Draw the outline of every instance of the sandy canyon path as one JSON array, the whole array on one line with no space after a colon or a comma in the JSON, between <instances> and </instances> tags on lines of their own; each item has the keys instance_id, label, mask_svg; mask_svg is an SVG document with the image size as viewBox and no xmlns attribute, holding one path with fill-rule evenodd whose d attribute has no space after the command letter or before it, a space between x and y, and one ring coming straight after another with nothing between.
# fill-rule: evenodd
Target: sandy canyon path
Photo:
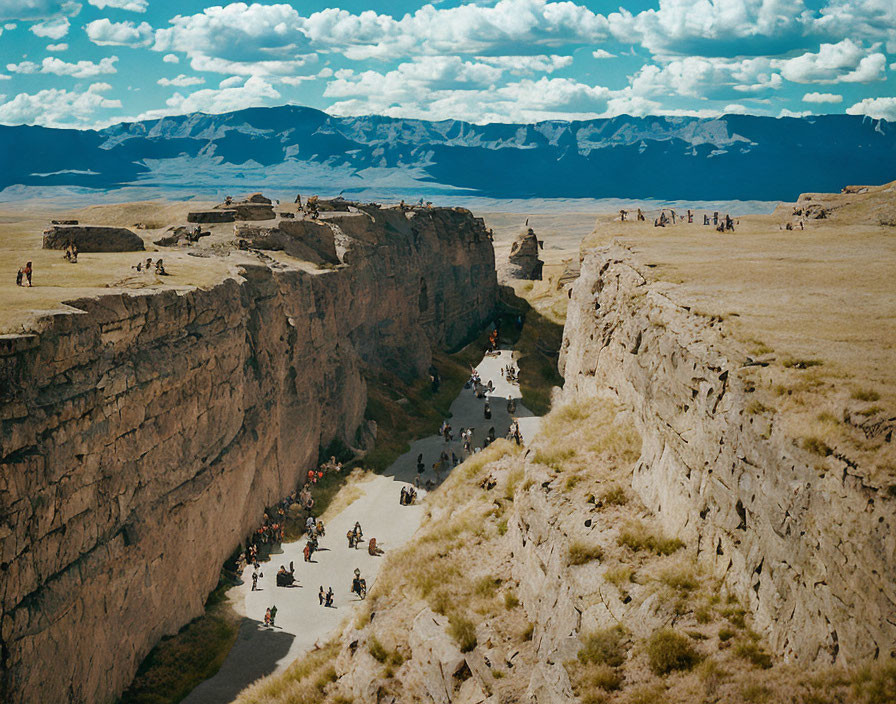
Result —
<instances>
[{"instance_id":1,"label":"sandy canyon path","mask_svg":"<svg viewBox=\"0 0 896 704\"><path fill-rule=\"evenodd\" d=\"M446 443L440 435L420 439L385 472L357 485L362 495L330 520L311 563L303 562L303 541L282 544L282 553L272 554L270 562L263 564L257 591L251 591L251 565L242 574L243 583L227 592L234 609L244 617L235 643L218 673L198 686L182 701L186 704L220 704L234 700L242 689L263 676L283 671L296 659L337 632L344 621L354 615L361 600L349 591L355 568L359 568L371 589L384 559L368 555L366 541L373 536L386 553L405 544L420 526L426 508L421 504L426 492L421 488L417 505L403 507L399 502L401 487L414 482L417 456L422 453L427 470L422 479L435 479L432 468L444 448L463 458L461 441ZM511 423L506 400L517 398L516 416L525 442L529 442L537 431L540 419L521 405L519 385L507 381L500 370L512 362L512 350L501 350L497 356L485 356L477 368L483 383L494 382L494 391L488 394L492 411L492 420L484 420L484 401L475 397L473 390L464 388L452 404L450 423L456 438L461 427L474 427L474 447L478 447L492 425L498 437L505 437ZM294 562L298 587L279 588L274 585L278 567ZM359 520L366 540L356 549L349 549L345 535ZM319 606L319 587L334 589L334 608ZM276 625L272 629L262 624L266 608L277 605Z\"/></svg>"}]
</instances>

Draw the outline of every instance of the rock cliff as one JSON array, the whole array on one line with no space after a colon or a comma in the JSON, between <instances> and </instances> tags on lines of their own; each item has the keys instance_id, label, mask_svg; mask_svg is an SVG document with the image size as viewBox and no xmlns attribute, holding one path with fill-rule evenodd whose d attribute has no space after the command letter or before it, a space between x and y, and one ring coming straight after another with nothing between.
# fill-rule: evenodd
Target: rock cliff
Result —
<instances>
[{"instance_id":1,"label":"rock cliff","mask_svg":"<svg viewBox=\"0 0 896 704\"><path fill-rule=\"evenodd\" d=\"M216 584L220 566L257 522L264 507L293 489L322 446L337 438L354 447L364 440L365 368L385 367L410 378L428 369L432 346L454 347L491 319L497 294L493 249L482 221L459 209L381 210L369 207L338 231L337 243L343 263L321 271L282 262L235 266L231 277L206 290L116 294L71 303L80 313L48 316L31 333L0 339L0 583L2 670L0 697L4 702L102 702L115 700L155 642L202 612L205 597Z\"/></svg>"},{"instance_id":2,"label":"rock cliff","mask_svg":"<svg viewBox=\"0 0 896 704\"><path fill-rule=\"evenodd\" d=\"M698 557L749 605L758 627L766 633L773 650L795 661L836 660L848 663L864 658L890 655L896 644L896 501L885 473L876 475L834 448L800 445L774 411L758 401L757 368L769 361L751 358L720 329L717 320L697 314L643 274L647 270L628 249L615 244L588 254L573 289L561 358L568 397L612 393L631 411L644 444L632 482L643 503L657 514L667 530L696 546ZM876 451L887 451L888 437Z\"/></svg>"}]
</instances>

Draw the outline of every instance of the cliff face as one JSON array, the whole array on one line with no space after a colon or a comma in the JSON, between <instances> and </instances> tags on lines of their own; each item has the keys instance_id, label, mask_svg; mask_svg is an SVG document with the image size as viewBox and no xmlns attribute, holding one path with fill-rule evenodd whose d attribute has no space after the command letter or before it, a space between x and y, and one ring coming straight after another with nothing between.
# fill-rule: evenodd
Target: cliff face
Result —
<instances>
[{"instance_id":1,"label":"cliff face","mask_svg":"<svg viewBox=\"0 0 896 704\"><path fill-rule=\"evenodd\" d=\"M366 440L364 367L386 367L411 377L428 368L432 346L455 346L491 318L496 294L493 250L482 222L461 210L382 211L372 208L353 216L354 230L333 225L345 267L313 272L283 264L241 266L230 278L207 290L107 296L72 303L84 313L47 317L33 334L0 339L0 586L3 701L109 702L128 684L139 662L159 639L199 614L222 564L259 520L263 508L292 490L323 447L336 437L355 447Z\"/></svg>"},{"instance_id":2,"label":"cliff face","mask_svg":"<svg viewBox=\"0 0 896 704\"><path fill-rule=\"evenodd\" d=\"M632 483L644 503L656 513L667 529L696 547L699 558L750 606L757 625L765 631L774 650L794 660L835 659L847 661L891 653L896 640L896 514L892 493L839 452L823 457L801 449L768 409L750 409L755 390L750 359L708 319L677 303L639 272L640 265L628 250L614 245L587 256L570 304L561 361L568 396L613 393L631 412L645 444Z\"/></svg>"}]
</instances>

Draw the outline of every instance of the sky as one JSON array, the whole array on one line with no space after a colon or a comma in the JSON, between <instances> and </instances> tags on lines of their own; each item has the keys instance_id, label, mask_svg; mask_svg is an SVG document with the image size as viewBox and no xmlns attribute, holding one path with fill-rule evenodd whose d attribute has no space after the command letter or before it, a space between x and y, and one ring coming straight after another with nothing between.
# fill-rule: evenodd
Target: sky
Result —
<instances>
[{"instance_id":1,"label":"sky","mask_svg":"<svg viewBox=\"0 0 896 704\"><path fill-rule=\"evenodd\" d=\"M33 124L54 127L97 128L116 123L194 112L219 113L257 106L306 105L337 115L382 115L435 120L458 119L476 123L587 119L612 116L757 114L778 117L844 113L896 120L896 0L574 0L557 2L542 0L414 1L304 0L300 2L211 4L206 0L0 0L0 124Z\"/></svg>"}]
</instances>

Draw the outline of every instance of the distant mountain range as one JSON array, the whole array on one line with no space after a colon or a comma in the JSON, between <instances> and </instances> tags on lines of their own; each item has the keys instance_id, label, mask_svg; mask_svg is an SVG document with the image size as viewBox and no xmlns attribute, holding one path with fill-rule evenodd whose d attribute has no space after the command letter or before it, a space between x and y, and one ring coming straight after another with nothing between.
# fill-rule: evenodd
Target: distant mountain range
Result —
<instances>
[{"instance_id":1,"label":"distant mountain range","mask_svg":"<svg viewBox=\"0 0 896 704\"><path fill-rule=\"evenodd\" d=\"M791 200L806 191L837 191L845 184L876 184L896 179L896 124L847 114L784 119L730 114L716 119L623 116L588 121L477 125L453 120L437 122L381 117L335 117L308 107L253 108L219 115L193 114L112 126L98 131L0 125L0 189L12 186L68 186L106 189L139 186L194 192L235 192L264 188L306 193L377 193L410 198L435 194L467 195L492 198L609 198Z\"/></svg>"}]
</instances>

